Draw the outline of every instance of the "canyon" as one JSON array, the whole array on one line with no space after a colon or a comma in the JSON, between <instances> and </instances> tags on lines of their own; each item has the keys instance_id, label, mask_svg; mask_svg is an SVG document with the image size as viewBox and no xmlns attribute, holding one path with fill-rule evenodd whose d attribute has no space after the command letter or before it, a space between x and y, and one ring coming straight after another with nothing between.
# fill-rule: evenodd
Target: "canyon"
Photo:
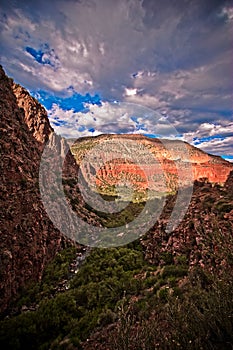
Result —
<instances>
[{"instance_id":1,"label":"canyon","mask_svg":"<svg viewBox=\"0 0 233 350\"><path fill-rule=\"evenodd\" d=\"M80 218L92 226L101 227L104 222L97 212L89 209L80 191L78 180L81 168L84 179L89 186L95 185L98 191L102 194L110 196L115 195L115 187L119 182L132 183L136 193L143 197L149 188L154 193L176 193L180 172L185 185L196 180L205 179L214 184L218 183L222 185L226 182L233 165L219 157L210 155L188 144L178 141L150 139L140 135L103 135L96 137L80 138L72 145L70 151L67 142L52 129L45 108L22 87L6 76L1 66L0 71L0 87L1 117L0 121L1 139L1 159L0 164L1 172L0 195L1 208L0 221L1 236L0 247L0 277L1 283L0 288L1 306L0 311L6 310L10 302L24 286L33 281L39 281L47 264L54 258L59 251L70 245L74 244L75 237L64 235L61 228L65 225L72 231L72 221L67 210L59 196L59 191L63 189L70 206ZM42 201L39 183L41 179L39 175L42 155L47 144L52 155L49 160L50 166L56 174L57 165L64 161L62 172L62 183L58 183L56 176L51 174L43 179L46 189L53 186L53 193L45 193L46 199L58 219L56 227L47 214ZM90 150L92 155L92 164L87 163L86 167L82 168L81 163ZM122 152L127 142L137 148ZM192 170L192 176L186 184L185 179L190 173L190 165ZM135 156L140 156L137 164L134 163ZM108 158L112 151L114 160ZM114 149L108 146L114 141ZM147 162L154 159L154 164ZM134 155L133 161L128 157Z\"/></svg>"},{"instance_id":2,"label":"canyon","mask_svg":"<svg viewBox=\"0 0 233 350\"><path fill-rule=\"evenodd\" d=\"M146 348L177 349L186 349L188 342L190 349L205 348L207 341L213 349L231 349L233 342L232 333L233 239L233 165L219 157L208 154L182 141L153 139L140 135L103 135L72 140L66 140L56 134L50 125L46 110L22 87L8 78L0 66L0 142L1 152L0 169L1 173L0 194L0 296L1 300L0 345L2 349L70 349L101 350L131 349ZM91 236L95 230L119 227L123 235L144 209L151 195L157 204L164 200L163 209L157 221L150 225L146 233L122 247L103 248L87 247L97 239ZM133 195L124 209L113 213L102 212L97 205L91 208L83 195L82 189L90 188L89 197L99 192L108 204L115 201L119 184L123 187L131 186ZM174 210L180 189L182 193L191 186L192 193L182 220L170 231L166 229ZM77 232L71 210L86 224ZM77 243L83 231L88 239L86 245ZM125 202L129 193L123 188L120 200ZM141 225L145 224L146 217L142 216ZM190 319L186 318L189 309Z\"/></svg>"}]
</instances>

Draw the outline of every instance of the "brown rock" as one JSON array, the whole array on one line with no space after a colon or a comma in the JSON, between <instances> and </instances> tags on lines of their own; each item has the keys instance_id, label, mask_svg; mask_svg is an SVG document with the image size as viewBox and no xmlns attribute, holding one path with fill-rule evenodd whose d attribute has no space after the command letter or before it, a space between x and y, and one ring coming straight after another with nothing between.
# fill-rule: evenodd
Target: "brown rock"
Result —
<instances>
[{"instance_id":1,"label":"brown rock","mask_svg":"<svg viewBox=\"0 0 233 350\"><path fill-rule=\"evenodd\" d=\"M0 65L0 151L1 155L0 164L1 181L0 186L0 296L1 303L0 311L4 311L11 300L24 285L32 281L37 281L41 278L44 268L60 249L71 244L71 240L63 236L50 220L44 208L41 198L39 187L39 168L43 149L46 141L50 138L51 152L54 148L60 151L58 158L62 157L67 150L67 145L61 137L53 133L45 109L22 87L13 83L12 79L8 78ZM69 151L66 157L63 173L64 177L71 178L77 176L78 168L72 155ZM79 195L76 206L82 208L82 201ZM59 206L59 202L55 200L52 204L55 211ZM55 165L57 160L53 156L51 161ZM66 183L66 191L70 192L70 187ZM47 183L55 179L46 178ZM56 189L56 182L52 182ZM94 221L94 216L89 220ZM76 188L73 189L77 194Z\"/></svg>"}]
</instances>

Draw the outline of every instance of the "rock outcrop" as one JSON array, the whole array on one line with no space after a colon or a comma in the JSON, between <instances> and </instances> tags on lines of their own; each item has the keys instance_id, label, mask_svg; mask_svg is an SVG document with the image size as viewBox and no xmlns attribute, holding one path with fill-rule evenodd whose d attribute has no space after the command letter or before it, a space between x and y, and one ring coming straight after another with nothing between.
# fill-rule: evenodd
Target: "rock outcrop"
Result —
<instances>
[{"instance_id":1,"label":"rock outcrop","mask_svg":"<svg viewBox=\"0 0 233 350\"><path fill-rule=\"evenodd\" d=\"M232 249L233 219L233 199L232 195L233 175L231 171L224 186L214 185L208 182L195 181L192 197L188 208L183 220L175 230L169 233L165 233L165 227L173 208L176 198L175 196L169 196L161 216L153 228L149 232L146 239L142 241L145 251L145 257L154 264L161 266L166 263L162 260L171 253L175 261L181 256L185 254L190 268L197 266L211 270L219 270L220 273L222 268L232 269L232 260L231 266L227 266L226 257L227 252Z\"/></svg>"},{"instance_id":2,"label":"rock outcrop","mask_svg":"<svg viewBox=\"0 0 233 350\"><path fill-rule=\"evenodd\" d=\"M16 102L21 111L22 111L24 120L28 127L30 132L37 141L42 145L48 140L49 135L53 130L49 122L45 108L34 98L29 94L27 90L18 84L14 83L12 85L12 90L16 98Z\"/></svg>"},{"instance_id":3,"label":"rock outcrop","mask_svg":"<svg viewBox=\"0 0 233 350\"><path fill-rule=\"evenodd\" d=\"M1 262L0 271L1 275L0 279L1 283L0 291L1 305L1 312L6 308L11 298L17 294L18 290L28 282L32 280L36 280L40 279L44 266L56 253L62 246L66 244L64 239L48 218L41 202L39 193L38 180L39 165L42 147L42 143L48 135L43 135L44 139L38 135L36 140L25 121L25 110L18 106L16 97L13 88L13 81L7 77L1 67L0 72L0 81L1 117L0 121L1 139L1 159L0 166L1 170L0 197L1 204L0 225L1 234L0 245ZM27 94L25 94L25 105L28 103Z\"/></svg>"},{"instance_id":4,"label":"rock outcrop","mask_svg":"<svg viewBox=\"0 0 233 350\"><path fill-rule=\"evenodd\" d=\"M139 135L103 135L95 137L82 138L73 144L71 148L77 163L81 165L86 156L90 158L82 168L83 174L87 181L97 187L99 191L105 194L112 194L111 189L120 182L131 182L137 191L141 192L147 189L157 192L171 193L178 189L179 181L181 186L187 186L196 180L206 178L209 182L214 183L224 184L230 172L233 168L233 164L226 161L220 157L208 154L183 141L175 140L152 139ZM135 158L137 162L135 165Z\"/></svg>"},{"instance_id":5,"label":"rock outcrop","mask_svg":"<svg viewBox=\"0 0 233 350\"><path fill-rule=\"evenodd\" d=\"M52 155L50 160L51 166L55 165L60 158L64 158L67 148L66 141L54 133L50 125L45 109L22 87L14 83L12 79L8 78L0 66L0 146L1 150L0 171L1 175L0 190L0 294L1 303L0 311L6 310L11 299L16 296L18 291L30 282L37 281L41 278L45 266L61 248L73 243L57 229L49 218L42 203L39 185L39 172L42 153L47 142L52 152L56 149L57 158ZM66 193L76 193L76 207L82 217L86 216L86 221L94 221L93 214L90 219L83 207L83 202L75 186L69 184L69 179L77 177L78 167L69 150L64 161L63 174L64 186ZM57 198L53 198L51 205L58 215L62 209ZM58 191L58 186L52 177L45 176L46 184L52 183L54 192ZM70 222L68 217L67 222L63 222L64 226Z\"/></svg>"}]
</instances>

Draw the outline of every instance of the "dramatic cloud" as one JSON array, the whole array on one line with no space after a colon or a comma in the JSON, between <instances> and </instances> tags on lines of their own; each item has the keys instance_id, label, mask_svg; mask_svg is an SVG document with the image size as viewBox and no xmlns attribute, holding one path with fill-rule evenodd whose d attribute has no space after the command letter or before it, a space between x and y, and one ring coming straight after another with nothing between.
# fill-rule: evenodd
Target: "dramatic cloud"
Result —
<instances>
[{"instance_id":1,"label":"dramatic cloud","mask_svg":"<svg viewBox=\"0 0 233 350\"><path fill-rule=\"evenodd\" d=\"M84 104L85 112L75 112L74 109L64 110L54 103L49 111L49 117L52 125L58 133L65 137L77 137L93 135L98 135L102 133L136 133L152 135L158 135L162 137L176 137L176 131L172 125L168 122L166 118L150 109L141 106L136 104L123 102L121 103L115 102L111 103L107 102L102 102L101 105L96 103L91 103Z\"/></svg>"},{"instance_id":2,"label":"dramatic cloud","mask_svg":"<svg viewBox=\"0 0 233 350\"><path fill-rule=\"evenodd\" d=\"M109 132L145 132L145 134L154 134L153 118L145 117L135 122L130 116L124 119L114 107L113 101L125 101L153 108L164 116L177 130L177 137L183 138L203 149L216 154L231 155L232 107L232 62L233 50L232 46L233 8L231 1L207 0L156 1L152 0L89 0L32 1L3 0L0 12L1 49L1 63L11 77L34 93L47 108L52 122L57 131L67 136L71 136ZM50 105L47 96L54 96L53 101L50 97Z\"/></svg>"}]
</instances>

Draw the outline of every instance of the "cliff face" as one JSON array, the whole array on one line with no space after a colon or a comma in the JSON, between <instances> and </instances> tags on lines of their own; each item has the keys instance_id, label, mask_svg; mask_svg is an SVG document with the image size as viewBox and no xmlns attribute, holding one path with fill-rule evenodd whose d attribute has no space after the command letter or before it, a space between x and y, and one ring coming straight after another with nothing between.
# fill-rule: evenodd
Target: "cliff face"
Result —
<instances>
[{"instance_id":1,"label":"cliff face","mask_svg":"<svg viewBox=\"0 0 233 350\"><path fill-rule=\"evenodd\" d=\"M175 260L180 255L185 254L188 258L190 268L196 266L205 267L211 270L217 269L220 272L222 268L228 268L232 269L232 266L227 266L225 252L232 249L233 217L233 202L232 198L233 171L231 171L224 186L214 185L208 182L195 181L192 197L187 211L182 221L177 228L167 235L164 230L175 202L176 197L172 196L168 199L162 214L156 224L149 232L146 239L142 243L144 247L146 259L158 265L164 265L163 258L164 253L171 253ZM220 238L217 233L221 233Z\"/></svg>"},{"instance_id":2,"label":"cliff face","mask_svg":"<svg viewBox=\"0 0 233 350\"><path fill-rule=\"evenodd\" d=\"M40 105L37 100L30 95L27 90L22 87L18 84L12 83L12 89L13 93L16 99L17 104L23 114L23 118L30 132L33 136L39 143L39 148L42 148L42 146L48 139L49 134L54 131L50 125L47 115L47 113L43 106Z\"/></svg>"},{"instance_id":3,"label":"cliff face","mask_svg":"<svg viewBox=\"0 0 233 350\"><path fill-rule=\"evenodd\" d=\"M58 161L59 155L64 156L67 146L64 140L53 132L48 120L45 109L22 87L13 83L12 79L8 78L0 66L0 144L1 150L0 171L1 175L0 190L0 283L0 296L1 302L0 311L5 311L10 301L24 285L31 281L40 279L45 266L55 255L63 247L71 244L71 240L63 236L50 220L43 206L39 189L39 169L43 150L48 140L51 152L56 149L58 156L50 159L52 165ZM68 178L74 178L79 170L73 157L68 151L63 171L63 176L66 180L65 188L66 192L77 192L75 187L70 187ZM58 213L61 208L58 201L54 199L51 205ZM49 175L45 178L46 183L53 182L53 178ZM77 207L82 207L81 198L78 202ZM53 188L57 189L57 184L53 183ZM80 215L86 216L86 212ZM68 220L63 224L68 224Z\"/></svg>"},{"instance_id":4,"label":"cliff face","mask_svg":"<svg viewBox=\"0 0 233 350\"><path fill-rule=\"evenodd\" d=\"M91 162L87 162L82 169L84 176L89 183L95 184L99 188L100 192L108 194L111 188L124 179L132 183L135 189L139 192L148 189L156 191L169 193L175 191L178 187L179 176L182 176L182 185L186 186L191 182L204 178L213 183L225 183L230 172L233 168L233 165L219 157L210 155L186 143L179 141L152 139L139 135L103 135L96 137L79 139L72 147L72 152L78 164L80 164L90 150L91 156ZM129 154L137 158L140 162L136 163L128 158ZM124 145L129 141L129 147ZM106 159L113 159L106 162ZM133 139L135 146L131 142Z\"/></svg>"}]
</instances>

